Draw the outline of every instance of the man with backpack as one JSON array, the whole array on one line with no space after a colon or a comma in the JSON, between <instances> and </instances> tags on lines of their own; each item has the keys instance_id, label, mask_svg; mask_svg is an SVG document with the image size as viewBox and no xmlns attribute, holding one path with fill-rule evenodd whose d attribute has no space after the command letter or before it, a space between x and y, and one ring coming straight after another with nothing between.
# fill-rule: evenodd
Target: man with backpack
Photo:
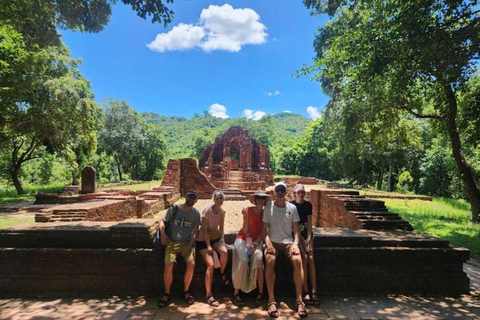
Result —
<instances>
[{"instance_id":1,"label":"man with backpack","mask_svg":"<svg viewBox=\"0 0 480 320\"><path fill-rule=\"evenodd\" d=\"M175 205L169 208L159 223L161 242L165 247L164 283L165 287L165 292L162 297L158 302L158 307L163 307L167 306L170 300L170 291L173 280L173 268L177 255L181 254L185 261L186 267L184 278L184 290L183 297L188 304L192 304L195 302L194 298L189 292L189 288L193 277L195 265L195 244L200 224L200 212L192 206L198 201L198 193L194 190L189 190L186 195L185 203L179 205Z\"/></svg>"}]
</instances>

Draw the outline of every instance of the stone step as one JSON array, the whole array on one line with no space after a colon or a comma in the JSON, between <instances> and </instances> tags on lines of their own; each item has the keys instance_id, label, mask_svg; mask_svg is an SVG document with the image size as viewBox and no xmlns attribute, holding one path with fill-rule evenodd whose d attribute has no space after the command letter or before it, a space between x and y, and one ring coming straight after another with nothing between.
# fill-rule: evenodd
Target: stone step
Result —
<instances>
[{"instance_id":1,"label":"stone step","mask_svg":"<svg viewBox=\"0 0 480 320\"><path fill-rule=\"evenodd\" d=\"M246 199L246 197L242 195L238 196L233 196L233 195L231 196L225 196L225 201L245 201Z\"/></svg>"},{"instance_id":2,"label":"stone step","mask_svg":"<svg viewBox=\"0 0 480 320\"><path fill-rule=\"evenodd\" d=\"M354 214L358 216L359 215L379 216L392 216L399 217L399 215L398 214L387 211L368 211L370 212L362 211L353 211L349 210L349 212Z\"/></svg>"},{"instance_id":3,"label":"stone step","mask_svg":"<svg viewBox=\"0 0 480 320\"><path fill-rule=\"evenodd\" d=\"M384 212L388 212L388 209L385 207L372 207L354 206L345 206L345 208L349 211L365 211Z\"/></svg>"},{"instance_id":4,"label":"stone step","mask_svg":"<svg viewBox=\"0 0 480 320\"><path fill-rule=\"evenodd\" d=\"M407 221L403 220L385 220L381 221L369 220L365 220L359 219L362 223L364 228L367 229L377 230L394 229L413 231L413 228Z\"/></svg>"},{"instance_id":5,"label":"stone step","mask_svg":"<svg viewBox=\"0 0 480 320\"><path fill-rule=\"evenodd\" d=\"M141 249L98 249L44 248L24 249L0 248L0 285L3 294L16 295L55 294L74 295L79 293L96 294L160 294L163 289L163 250ZM438 293L442 294L467 293L469 289L469 280L462 269L462 265L468 258L468 251L448 248L346 247L324 247L315 249L315 257L317 268L317 279L321 292L326 294L339 293L362 294L372 295L378 293ZM280 255L277 259L276 268L276 291L293 291L292 266L284 256ZM196 255L196 265L191 290L197 294L204 294L205 265L201 255ZM183 259L178 259L174 271L173 290L176 294L181 291L185 267ZM219 275L215 273L213 287L216 292L232 289L222 285ZM229 245L229 263L226 270L229 275L231 271L232 249Z\"/></svg>"}]
</instances>

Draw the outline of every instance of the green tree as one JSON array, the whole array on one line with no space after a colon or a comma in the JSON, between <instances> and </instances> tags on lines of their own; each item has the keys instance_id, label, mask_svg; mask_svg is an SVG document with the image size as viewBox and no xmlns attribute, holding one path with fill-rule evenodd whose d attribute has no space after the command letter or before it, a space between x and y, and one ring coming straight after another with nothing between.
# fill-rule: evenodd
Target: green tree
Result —
<instances>
[{"instance_id":1,"label":"green tree","mask_svg":"<svg viewBox=\"0 0 480 320\"><path fill-rule=\"evenodd\" d=\"M104 106L104 124L102 129L98 134L100 144L103 150L114 159L114 164L118 170L120 180L123 181L123 169L132 167L132 163L138 163L139 153L139 148L144 137L142 130L142 119L135 110L131 108L125 100L117 101L112 99Z\"/></svg>"},{"instance_id":2,"label":"green tree","mask_svg":"<svg viewBox=\"0 0 480 320\"><path fill-rule=\"evenodd\" d=\"M455 162L471 204L473 221L477 222L480 211L480 190L465 155L458 129L458 95L462 85L469 80L480 52L480 20L477 0L467 1L434 0L418 1L386 1L374 0L346 1L304 0L305 5L316 13L327 13L332 19L319 30L314 45L317 55L314 65L302 71L314 73L314 78L321 81L324 91L333 97L347 90L361 101L369 100L368 105L375 105L379 111L388 109L408 113L420 119L431 119L442 124L450 141Z\"/></svg>"},{"instance_id":3,"label":"green tree","mask_svg":"<svg viewBox=\"0 0 480 320\"><path fill-rule=\"evenodd\" d=\"M69 50L64 46L48 47L37 50L29 50L23 36L10 26L0 26L0 63L2 67L0 71L0 107L2 111L0 119L0 147L11 154L11 164L9 169L12 181L19 195L24 193L18 176L22 165L28 161L41 156L41 149L46 148L49 153L65 149L77 136L86 135L93 130L98 111L89 82L83 78L78 70L79 60L71 59Z\"/></svg>"},{"instance_id":4,"label":"green tree","mask_svg":"<svg viewBox=\"0 0 480 320\"><path fill-rule=\"evenodd\" d=\"M213 129L208 127L202 128L204 129L199 130L194 133L194 151L192 155L192 156L197 158L198 159L206 148L210 146L214 141L216 136L216 131Z\"/></svg>"}]
</instances>

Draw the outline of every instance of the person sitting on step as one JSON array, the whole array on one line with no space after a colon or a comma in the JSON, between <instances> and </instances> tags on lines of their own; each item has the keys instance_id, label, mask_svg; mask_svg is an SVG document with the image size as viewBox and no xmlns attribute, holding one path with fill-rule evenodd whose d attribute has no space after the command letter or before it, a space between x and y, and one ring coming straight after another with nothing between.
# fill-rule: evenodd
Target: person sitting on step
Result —
<instances>
[{"instance_id":1,"label":"person sitting on step","mask_svg":"<svg viewBox=\"0 0 480 320\"><path fill-rule=\"evenodd\" d=\"M255 205L242 209L243 219L243 227L238 233L234 244L234 248L232 256L232 276L234 288L234 296L233 301L236 305L241 306L245 304L240 295L240 290L247 293L257 288L258 281L258 292L254 302L259 307L262 303L263 298L264 280L263 251L262 230L262 221L264 208L265 204L271 201L271 196L261 190L250 196L250 202Z\"/></svg>"},{"instance_id":2,"label":"person sitting on step","mask_svg":"<svg viewBox=\"0 0 480 320\"><path fill-rule=\"evenodd\" d=\"M294 194L295 200L289 202L295 205L299 214L300 222L299 221L300 233L300 248L304 273L303 292L303 302L319 307L320 303L317 292L316 275L316 270L314 256L312 230L312 214L313 208L311 203L305 199L306 192L305 187L301 184L297 184L294 188ZM310 276L311 286L311 293L309 293L308 286L308 275Z\"/></svg>"},{"instance_id":3,"label":"person sitting on step","mask_svg":"<svg viewBox=\"0 0 480 320\"><path fill-rule=\"evenodd\" d=\"M309 316L302 300L302 288L304 277L302 263L299 246L300 236L299 222L300 220L296 207L292 204L286 201L285 197L287 188L284 182L279 182L274 186L275 194L275 201L266 205L264 210L262 231L266 247L265 251L266 267L265 275L269 299L268 300L268 313L270 317L275 318L279 317L277 306L274 293L275 277L275 264L277 255L280 253L284 254L291 262L293 267L293 277L295 288L295 293L297 314L302 318Z\"/></svg>"},{"instance_id":4,"label":"person sitting on step","mask_svg":"<svg viewBox=\"0 0 480 320\"><path fill-rule=\"evenodd\" d=\"M196 249L199 251L203 258L207 267L205 274L206 301L210 306L217 307L219 306L219 302L213 297L212 290L213 276L215 267L214 263L217 253L220 257L220 272L223 283L227 286L231 284L225 273L228 260L228 253L224 239L224 228L225 212L222 208L225 197L223 191L218 189L213 192L213 204L205 208L202 213L202 221L198 239L196 243Z\"/></svg>"},{"instance_id":5,"label":"person sitting on step","mask_svg":"<svg viewBox=\"0 0 480 320\"><path fill-rule=\"evenodd\" d=\"M186 195L185 203L179 205L175 205L169 208L159 223L160 227L161 242L165 247L164 282L165 292L162 297L158 302L158 307L163 307L167 306L170 300L170 291L173 280L173 268L177 255L181 254L185 261L186 267L184 278L184 288L183 297L187 303L191 305L195 302L194 298L189 292L189 288L193 277L195 265L195 244L200 224L200 212L192 206L197 202L199 195L195 190L189 190Z\"/></svg>"}]
</instances>

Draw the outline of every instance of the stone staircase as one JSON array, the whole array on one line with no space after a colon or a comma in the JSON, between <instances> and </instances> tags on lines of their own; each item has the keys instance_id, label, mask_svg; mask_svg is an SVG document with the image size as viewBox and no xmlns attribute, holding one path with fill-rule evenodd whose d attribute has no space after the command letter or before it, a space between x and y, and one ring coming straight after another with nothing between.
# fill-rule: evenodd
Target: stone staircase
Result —
<instances>
[{"instance_id":1,"label":"stone staircase","mask_svg":"<svg viewBox=\"0 0 480 320\"><path fill-rule=\"evenodd\" d=\"M243 201L247 199L240 189L226 189L228 190L223 190L225 196L225 200L228 201Z\"/></svg>"},{"instance_id":2,"label":"stone staircase","mask_svg":"<svg viewBox=\"0 0 480 320\"><path fill-rule=\"evenodd\" d=\"M363 229L376 230L398 230L413 231L413 228L409 222L403 219L397 214L390 212L386 206L384 201L368 199L363 196L357 195L351 196L353 195L344 196L340 195L335 197L341 199L347 211L355 216L358 221L362 223Z\"/></svg>"},{"instance_id":3,"label":"stone staircase","mask_svg":"<svg viewBox=\"0 0 480 320\"><path fill-rule=\"evenodd\" d=\"M228 181L229 189L242 189L244 185L243 173L239 171L235 171L231 170L229 173L229 177L227 181Z\"/></svg>"}]
</instances>

